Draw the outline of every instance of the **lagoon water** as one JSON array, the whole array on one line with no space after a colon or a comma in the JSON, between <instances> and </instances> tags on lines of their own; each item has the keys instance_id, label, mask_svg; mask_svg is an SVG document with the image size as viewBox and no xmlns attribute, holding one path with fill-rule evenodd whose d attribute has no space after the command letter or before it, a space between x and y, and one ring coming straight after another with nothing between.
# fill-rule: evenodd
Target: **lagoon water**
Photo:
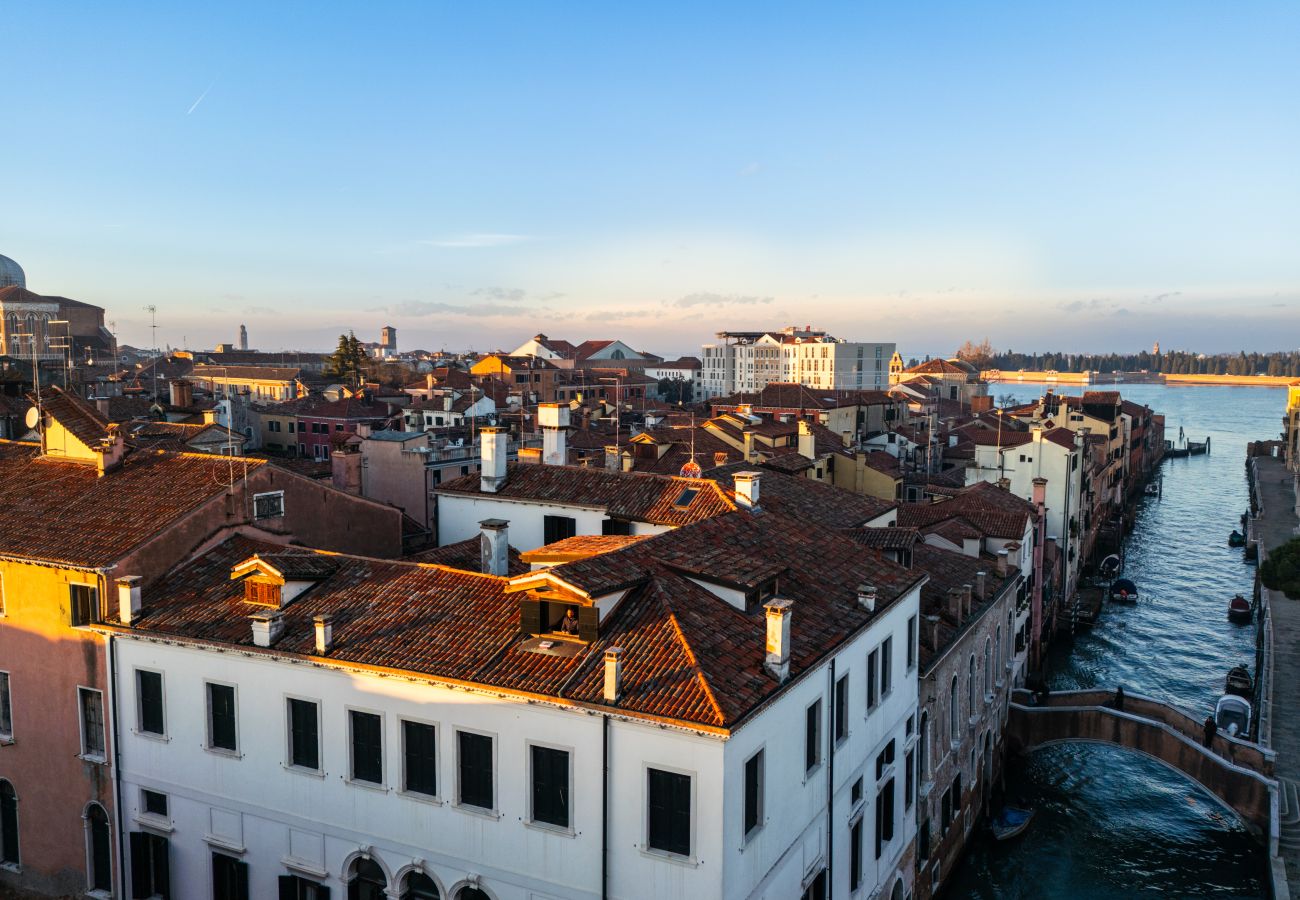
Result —
<instances>
[{"instance_id":1,"label":"lagoon water","mask_svg":"<svg viewBox=\"0 0 1300 900\"><path fill-rule=\"evenodd\" d=\"M1166 437L1176 438L1180 424L1192 440L1212 439L1211 455L1165 461L1161 470L1163 496L1142 498L1134 532L1128 539L1125 574L1137 583L1143 600L1135 606L1108 605L1095 628L1057 642L1048 665L1053 690L1123 686L1127 692L1153 696L1205 716L1211 711L1230 667L1244 663L1254 672L1254 631L1226 621L1227 600L1237 592L1250 597L1254 570L1226 540L1249 505L1243 457L1247 441L1278 437L1286 392L1278 388L1127 385L1119 387L1126 399L1146 404L1166 416ZM1032 827L1017 841L1000 844L978 836L950 884L948 898L1067 900L1149 897L1265 898L1265 848L1205 791L1157 763L1124 750L1077 743L1047 748L1009 766L1008 795L1038 809ZM993 392L1030 401L1041 394L1042 386L996 385Z\"/></svg>"}]
</instances>

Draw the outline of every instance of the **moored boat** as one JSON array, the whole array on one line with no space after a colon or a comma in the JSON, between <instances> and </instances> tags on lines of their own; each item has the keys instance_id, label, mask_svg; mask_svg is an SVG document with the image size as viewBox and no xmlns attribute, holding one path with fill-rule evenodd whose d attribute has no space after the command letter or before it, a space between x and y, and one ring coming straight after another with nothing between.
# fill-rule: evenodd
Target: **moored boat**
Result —
<instances>
[{"instance_id":1,"label":"moored boat","mask_svg":"<svg viewBox=\"0 0 1300 900\"><path fill-rule=\"evenodd\" d=\"M1102 559L1098 567L1099 572L1102 577L1107 579L1112 578L1118 574L1122 565L1121 557L1115 554L1111 554Z\"/></svg>"},{"instance_id":2,"label":"moored boat","mask_svg":"<svg viewBox=\"0 0 1300 900\"><path fill-rule=\"evenodd\" d=\"M1253 682L1248 669L1244 666L1239 665L1230 670L1225 681L1225 693L1249 699L1252 695Z\"/></svg>"},{"instance_id":3,"label":"moored boat","mask_svg":"<svg viewBox=\"0 0 1300 900\"><path fill-rule=\"evenodd\" d=\"M1250 624L1253 615L1250 602L1241 595L1237 595L1230 600L1228 612L1228 619L1233 622L1240 624Z\"/></svg>"},{"instance_id":4,"label":"moored boat","mask_svg":"<svg viewBox=\"0 0 1300 900\"><path fill-rule=\"evenodd\" d=\"M1006 806L1000 810L990 823L990 827L996 840L1003 841L1016 837L1025 831L1034 817L1035 811Z\"/></svg>"},{"instance_id":5,"label":"moored boat","mask_svg":"<svg viewBox=\"0 0 1300 900\"><path fill-rule=\"evenodd\" d=\"M1240 532L1234 529L1230 534L1228 541L1228 545L1231 547L1241 547L1245 545L1246 541L1246 536Z\"/></svg>"},{"instance_id":6,"label":"moored boat","mask_svg":"<svg viewBox=\"0 0 1300 900\"><path fill-rule=\"evenodd\" d=\"M1236 738L1243 739L1247 737L1251 718L1251 704L1243 698L1234 694L1225 694L1219 700L1216 705L1214 717L1219 732L1223 733Z\"/></svg>"},{"instance_id":7,"label":"moored boat","mask_svg":"<svg viewBox=\"0 0 1300 900\"><path fill-rule=\"evenodd\" d=\"M1138 599L1138 589L1134 581L1124 578L1114 580L1111 584L1109 592L1110 599L1115 602L1135 603Z\"/></svg>"}]
</instances>

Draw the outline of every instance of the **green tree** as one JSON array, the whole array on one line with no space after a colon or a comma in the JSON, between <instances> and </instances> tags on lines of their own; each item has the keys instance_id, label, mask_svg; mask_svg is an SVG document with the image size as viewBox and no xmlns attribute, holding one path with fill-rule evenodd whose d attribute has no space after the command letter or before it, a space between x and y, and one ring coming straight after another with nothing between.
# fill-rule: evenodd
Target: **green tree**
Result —
<instances>
[{"instance_id":1,"label":"green tree","mask_svg":"<svg viewBox=\"0 0 1300 900\"><path fill-rule=\"evenodd\" d=\"M353 380L359 382L361 377L363 365L366 361L366 356L360 341L356 338L355 333L339 335L337 347L334 353L328 359L326 370L327 374L343 379Z\"/></svg>"},{"instance_id":2,"label":"green tree","mask_svg":"<svg viewBox=\"0 0 1300 900\"><path fill-rule=\"evenodd\" d=\"M663 378L658 381L658 391L660 398L669 403L691 403L693 398L693 382L679 378Z\"/></svg>"},{"instance_id":3,"label":"green tree","mask_svg":"<svg viewBox=\"0 0 1300 900\"><path fill-rule=\"evenodd\" d=\"M1263 584L1271 590L1283 591L1291 599L1300 599L1300 538L1294 538L1269 553L1267 559L1259 568L1260 577Z\"/></svg>"}]
</instances>

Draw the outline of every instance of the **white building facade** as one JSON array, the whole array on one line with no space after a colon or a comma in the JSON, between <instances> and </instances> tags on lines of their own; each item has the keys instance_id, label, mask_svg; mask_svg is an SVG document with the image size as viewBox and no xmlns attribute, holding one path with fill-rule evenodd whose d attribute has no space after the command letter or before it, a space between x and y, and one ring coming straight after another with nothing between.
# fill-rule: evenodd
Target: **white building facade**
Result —
<instances>
[{"instance_id":1,"label":"white building facade","mask_svg":"<svg viewBox=\"0 0 1300 900\"><path fill-rule=\"evenodd\" d=\"M854 390L886 390L889 385L889 362L896 350L895 343L850 342L836 339L825 332L791 327L771 332L726 332L718 334L723 342L703 345L701 351L700 397L704 399L762 390L767 384L776 382L797 383L816 388Z\"/></svg>"}]
</instances>

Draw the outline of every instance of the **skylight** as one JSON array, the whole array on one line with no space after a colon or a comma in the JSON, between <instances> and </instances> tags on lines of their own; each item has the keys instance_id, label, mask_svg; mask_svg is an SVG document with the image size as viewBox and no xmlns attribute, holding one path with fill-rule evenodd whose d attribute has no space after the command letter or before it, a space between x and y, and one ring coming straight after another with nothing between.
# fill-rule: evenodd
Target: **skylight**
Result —
<instances>
[{"instance_id":1,"label":"skylight","mask_svg":"<svg viewBox=\"0 0 1300 900\"><path fill-rule=\"evenodd\" d=\"M698 488L689 487L684 489L674 503L675 507L684 508L689 506L699 492Z\"/></svg>"}]
</instances>

